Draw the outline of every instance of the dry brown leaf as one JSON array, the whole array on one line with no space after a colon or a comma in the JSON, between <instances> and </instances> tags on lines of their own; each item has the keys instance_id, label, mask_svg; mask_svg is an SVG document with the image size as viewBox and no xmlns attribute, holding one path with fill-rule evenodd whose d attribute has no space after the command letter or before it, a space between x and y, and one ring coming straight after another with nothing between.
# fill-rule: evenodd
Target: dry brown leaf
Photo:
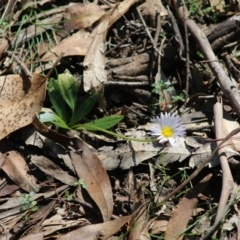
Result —
<instances>
[{"instance_id":1,"label":"dry brown leaf","mask_svg":"<svg viewBox=\"0 0 240 240\"><path fill-rule=\"evenodd\" d=\"M104 222L110 220L113 210L113 200L111 184L107 173L98 157L86 146L83 141L79 140L79 146L82 150L82 154L78 154L72 151L70 153L71 158L76 172L79 178L83 179L87 186L86 190L91 197L95 202L99 208L102 214Z\"/></svg>"},{"instance_id":2,"label":"dry brown leaf","mask_svg":"<svg viewBox=\"0 0 240 240\"><path fill-rule=\"evenodd\" d=\"M63 52L65 57L68 56L84 56L86 55L91 44L93 39L90 34L90 33L84 30L81 30L74 34L70 37L62 41L57 45L50 50L52 51L47 51L45 55L40 60L44 62L49 61L55 61Z\"/></svg>"},{"instance_id":3,"label":"dry brown leaf","mask_svg":"<svg viewBox=\"0 0 240 240\"><path fill-rule=\"evenodd\" d=\"M30 25L29 27L22 29L19 33L15 35L15 39L11 40L17 45L21 45L33 38L45 32L49 29L55 27L56 23L60 22L62 18L62 14L60 13L61 14L56 14L52 17L47 18L41 21L41 26L37 25Z\"/></svg>"},{"instance_id":4,"label":"dry brown leaf","mask_svg":"<svg viewBox=\"0 0 240 240\"><path fill-rule=\"evenodd\" d=\"M5 154L6 158L2 167L2 168L12 181L13 181L21 188L28 192L38 192L40 188L40 186L36 183L36 179L31 175L28 174L29 170L27 164L24 159L20 154L15 151L11 151Z\"/></svg>"},{"instance_id":5,"label":"dry brown leaf","mask_svg":"<svg viewBox=\"0 0 240 240\"><path fill-rule=\"evenodd\" d=\"M2 197L8 195L9 195L19 189L19 188L18 186L14 184L10 185L11 184L7 184L3 186L0 190L0 197Z\"/></svg>"},{"instance_id":6,"label":"dry brown leaf","mask_svg":"<svg viewBox=\"0 0 240 240\"><path fill-rule=\"evenodd\" d=\"M83 151L78 154L72 151L70 153L73 165L77 174L79 178L83 179L87 186L86 190L90 196L95 202L99 208L102 214L104 222L110 219L112 214L113 208L113 199L111 185L108 175L100 160L98 158L86 145L83 141L77 138L69 138L54 131L49 129L36 118L33 123L33 125L39 133L50 139L59 143L66 148L70 146Z\"/></svg>"},{"instance_id":7,"label":"dry brown leaf","mask_svg":"<svg viewBox=\"0 0 240 240\"><path fill-rule=\"evenodd\" d=\"M67 216L69 210L65 208L64 209L60 208L58 208L54 211L58 212L56 214L46 219L40 226L40 228L43 228L44 234L46 236L63 229L75 227L75 226L78 227L80 226L89 224L89 223L85 218L77 217L79 218L69 219L64 216Z\"/></svg>"},{"instance_id":8,"label":"dry brown leaf","mask_svg":"<svg viewBox=\"0 0 240 240\"><path fill-rule=\"evenodd\" d=\"M81 3L77 3L67 8L63 15L65 19L64 24L64 30L68 32L73 30L76 29L85 28L89 28L105 14L105 11L98 5L94 3L83 4Z\"/></svg>"},{"instance_id":9,"label":"dry brown leaf","mask_svg":"<svg viewBox=\"0 0 240 240\"><path fill-rule=\"evenodd\" d=\"M212 175L213 174L209 174L203 179L202 179L200 183L199 183L195 186L182 198L172 216L170 219L165 235L165 240L173 240L175 239L180 240L184 237L183 233L181 236L181 234L186 228L189 220L191 216L194 209L194 207L198 200L198 196L204 189L207 185Z\"/></svg>"},{"instance_id":10,"label":"dry brown leaf","mask_svg":"<svg viewBox=\"0 0 240 240\"><path fill-rule=\"evenodd\" d=\"M106 240L108 239L115 233L125 224L130 220L132 216L130 215L128 216L120 217L120 218L110 221L98 224L96 224L85 226L61 236L56 239L59 240L77 240L81 239L92 240L100 239L102 240Z\"/></svg>"},{"instance_id":11,"label":"dry brown leaf","mask_svg":"<svg viewBox=\"0 0 240 240\"><path fill-rule=\"evenodd\" d=\"M31 123L35 117L36 113L39 113L42 107L45 98L46 84L46 77L37 73L34 73L34 77L30 81L21 77L20 75L16 75L0 76L0 90L1 88L0 97L0 120L1 124L0 139L4 138L6 136L12 132L27 125Z\"/></svg>"},{"instance_id":12,"label":"dry brown leaf","mask_svg":"<svg viewBox=\"0 0 240 240\"><path fill-rule=\"evenodd\" d=\"M147 211L144 205L144 203L140 202L137 204L140 206L137 210L137 213L136 210L133 214L134 216L132 220L131 219L130 228L131 230L129 235L127 239L130 240L142 239L142 237L141 236L145 235L144 234L143 230L146 225L148 220L148 216Z\"/></svg>"},{"instance_id":13,"label":"dry brown leaf","mask_svg":"<svg viewBox=\"0 0 240 240\"><path fill-rule=\"evenodd\" d=\"M8 40L6 37L3 37L0 43L0 60L2 60L2 56L4 51L8 49L9 45Z\"/></svg>"},{"instance_id":14,"label":"dry brown leaf","mask_svg":"<svg viewBox=\"0 0 240 240\"><path fill-rule=\"evenodd\" d=\"M22 214L16 214L13 216L7 217L3 219L1 219L1 225L4 226L5 234L8 232L10 232L11 229L12 231L12 229L17 223L19 221L23 218L24 212L20 213ZM10 236L9 238L5 238L9 240L10 238L11 240ZM2 240L1 236L0 235L0 240ZM3 233L2 231L1 233Z\"/></svg>"},{"instance_id":15,"label":"dry brown leaf","mask_svg":"<svg viewBox=\"0 0 240 240\"><path fill-rule=\"evenodd\" d=\"M63 183L67 185L75 186L74 185L74 183L77 182L77 179L61 169L61 168L45 157L43 156L39 156L35 155L31 157L31 160L35 166L36 165L39 168L45 173L49 175Z\"/></svg>"},{"instance_id":16,"label":"dry brown leaf","mask_svg":"<svg viewBox=\"0 0 240 240\"><path fill-rule=\"evenodd\" d=\"M167 228L169 220L170 217L166 215L161 215L156 219L154 220L152 225L150 227L149 225L150 231L150 233L154 235L160 234L161 232L165 232Z\"/></svg>"}]
</instances>

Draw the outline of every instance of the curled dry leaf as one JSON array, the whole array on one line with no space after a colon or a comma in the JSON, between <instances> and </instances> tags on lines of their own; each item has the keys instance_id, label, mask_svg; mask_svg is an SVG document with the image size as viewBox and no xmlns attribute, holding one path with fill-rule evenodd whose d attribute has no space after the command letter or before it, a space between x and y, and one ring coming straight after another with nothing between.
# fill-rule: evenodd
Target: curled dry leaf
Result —
<instances>
[{"instance_id":1,"label":"curled dry leaf","mask_svg":"<svg viewBox=\"0 0 240 240\"><path fill-rule=\"evenodd\" d=\"M24 159L20 154L15 151L11 151L5 154L6 158L2 167L2 168L12 181L13 181L21 188L28 192L38 192L40 188L40 186L36 183L36 179L31 175L28 174L29 170L27 164Z\"/></svg>"},{"instance_id":2,"label":"curled dry leaf","mask_svg":"<svg viewBox=\"0 0 240 240\"><path fill-rule=\"evenodd\" d=\"M120 217L120 218L110 221L98 224L94 224L82 227L67 234L61 236L56 239L58 240L77 240L82 239L93 240L97 239L106 240L108 239L115 233L125 224L130 220L132 216L130 215L128 216Z\"/></svg>"},{"instance_id":3,"label":"curled dry leaf","mask_svg":"<svg viewBox=\"0 0 240 240\"><path fill-rule=\"evenodd\" d=\"M1 126L0 135L0 139L2 139L12 132L27 125L31 123L35 117L36 113L39 113L42 107L45 98L46 82L46 77L37 73L34 73L34 77L30 80L27 78L23 78L19 75L0 76L0 90L1 88L0 97L0 118Z\"/></svg>"},{"instance_id":4,"label":"curled dry leaf","mask_svg":"<svg viewBox=\"0 0 240 240\"><path fill-rule=\"evenodd\" d=\"M71 158L76 172L79 178L83 179L87 186L86 190L91 197L95 202L99 208L102 214L104 221L108 221L111 218L113 210L113 201L111 184L107 173L98 157L79 139L78 145L79 144L82 150L82 154L78 154L72 151L70 153Z\"/></svg>"},{"instance_id":5,"label":"curled dry leaf","mask_svg":"<svg viewBox=\"0 0 240 240\"><path fill-rule=\"evenodd\" d=\"M60 42L60 43L51 49L51 51L47 51L41 59L41 61L45 62L50 61L55 61L63 52L65 57L68 56L85 56L87 53L90 46L92 42L92 38L89 32L88 32L84 30L79 30L78 32Z\"/></svg>"}]
</instances>

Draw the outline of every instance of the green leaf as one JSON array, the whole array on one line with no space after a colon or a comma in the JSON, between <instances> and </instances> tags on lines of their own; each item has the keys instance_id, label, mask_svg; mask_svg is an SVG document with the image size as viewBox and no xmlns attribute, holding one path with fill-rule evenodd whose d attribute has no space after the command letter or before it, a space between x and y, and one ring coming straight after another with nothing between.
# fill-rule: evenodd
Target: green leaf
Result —
<instances>
[{"instance_id":1,"label":"green leaf","mask_svg":"<svg viewBox=\"0 0 240 240\"><path fill-rule=\"evenodd\" d=\"M77 99L77 84L75 78L70 74L68 73L58 74L58 81L59 87L61 91L61 94L63 98L70 108L71 108L72 112L73 113L74 113L76 105Z\"/></svg>"},{"instance_id":2,"label":"green leaf","mask_svg":"<svg viewBox=\"0 0 240 240\"><path fill-rule=\"evenodd\" d=\"M112 115L114 116L110 116L95 120L91 122L84 124L80 124L73 127L78 130L83 129L85 129L90 131L94 131L98 130L95 128L108 129L112 127L118 123L123 119L123 116L121 115Z\"/></svg>"},{"instance_id":3,"label":"green leaf","mask_svg":"<svg viewBox=\"0 0 240 240\"><path fill-rule=\"evenodd\" d=\"M45 122L50 122L54 124L59 127L66 129L70 129L63 119L60 118L57 114L53 112L49 109L45 109L45 112L40 112L39 117L40 121L44 123Z\"/></svg>"},{"instance_id":4,"label":"green leaf","mask_svg":"<svg viewBox=\"0 0 240 240\"><path fill-rule=\"evenodd\" d=\"M71 120L69 124L69 126L73 126L77 123L81 121L85 116L87 116L92 109L96 102L98 98L98 94L96 93L95 93L83 102L73 114Z\"/></svg>"},{"instance_id":5,"label":"green leaf","mask_svg":"<svg viewBox=\"0 0 240 240\"><path fill-rule=\"evenodd\" d=\"M57 81L53 79L50 79L48 85L48 94L50 98L51 104L52 102L53 107L57 114L58 115L65 121L66 121L66 105L64 100L62 96L61 95L61 91L59 87L59 85Z\"/></svg>"}]
</instances>

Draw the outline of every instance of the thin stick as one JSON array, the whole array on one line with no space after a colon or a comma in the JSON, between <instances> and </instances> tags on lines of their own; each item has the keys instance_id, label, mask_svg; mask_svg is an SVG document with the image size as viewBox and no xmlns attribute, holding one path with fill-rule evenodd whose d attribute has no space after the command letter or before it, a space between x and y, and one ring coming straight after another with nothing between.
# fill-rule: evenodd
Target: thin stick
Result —
<instances>
[{"instance_id":1,"label":"thin stick","mask_svg":"<svg viewBox=\"0 0 240 240\"><path fill-rule=\"evenodd\" d=\"M162 55L157 48L154 43L154 41L148 28L144 20L138 7L137 6L137 11L141 20L141 21L148 36L152 44L155 51L160 55Z\"/></svg>"},{"instance_id":2,"label":"thin stick","mask_svg":"<svg viewBox=\"0 0 240 240\"><path fill-rule=\"evenodd\" d=\"M31 78L33 77L32 73L31 73L23 62L16 56L15 56L13 52L5 50L4 53L8 55L8 56L13 58L16 63L19 64L19 65L21 69L26 75L26 76Z\"/></svg>"},{"instance_id":3,"label":"thin stick","mask_svg":"<svg viewBox=\"0 0 240 240\"><path fill-rule=\"evenodd\" d=\"M222 170L222 185L221 196L219 202L217 213L215 219L214 226L218 223L220 223L225 213L225 209L227 204L228 199L230 195L234 185L234 181L231 172L226 155L225 147L223 147L218 150L218 153ZM215 126L216 138L222 138L223 136L223 123L222 118L223 120L223 114L222 99L219 95L219 97L217 97L217 101L214 106ZM219 142L216 142L217 145L219 145Z\"/></svg>"},{"instance_id":4,"label":"thin stick","mask_svg":"<svg viewBox=\"0 0 240 240\"><path fill-rule=\"evenodd\" d=\"M63 51L58 57L56 61L55 61L53 65L49 71L46 76L46 79L48 79L54 70L57 65L60 61L61 59L64 55Z\"/></svg>"},{"instance_id":5,"label":"thin stick","mask_svg":"<svg viewBox=\"0 0 240 240\"><path fill-rule=\"evenodd\" d=\"M216 154L220 147L233 136L240 132L240 127L239 127L230 132L219 145L212 153L192 174L174 190L165 197L161 202L161 203L165 202L170 198L173 196L182 189L193 179L201 172L206 165L207 164L211 161Z\"/></svg>"},{"instance_id":6,"label":"thin stick","mask_svg":"<svg viewBox=\"0 0 240 240\"><path fill-rule=\"evenodd\" d=\"M234 199L235 199L237 194L236 192L237 188L236 184L235 183L231 194L231 198L230 198L228 203L226 207L224 209L223 216L224 218L224 214L225 216L227 212L230 208L233 203ZM204 235L199 239L202 240L208 239L208 237L212 235L212 234L218 226L220 223L222 219L217 219L219 220L215 221L214 225L206 231Z\"/></svg>"}]
</instances>

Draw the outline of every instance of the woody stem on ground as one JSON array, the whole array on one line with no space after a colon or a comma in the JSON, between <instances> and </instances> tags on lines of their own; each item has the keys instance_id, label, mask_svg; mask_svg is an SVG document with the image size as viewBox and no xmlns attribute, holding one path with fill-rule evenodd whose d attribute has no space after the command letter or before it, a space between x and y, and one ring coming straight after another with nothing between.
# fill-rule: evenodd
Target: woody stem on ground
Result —
<instances>
[{"instance_id":1,"label":"woody stem on ground","mask_svg":"<svg viewBox=\"0 0 240 240\"><path fill-rule=\"evenodd\" d=\"M214 225L212 225L216 228L211 230L214 231L219 224L223 218L226 211L225 211L227 203L228 200L234 185L234 181L231 172L226 155L226 149L224 146L218 149L218 154L221 166L222 172L222 186L221 195L215 220ZM216 139L220 139L224 137L223 128L223 112L222 99L219 95L217 98L216 104L215 102L214 107L215 131ZM221 142L217 141L217 146L219 146Z\"/></svg>"},{"instance_id":2,"label":"woody stem on ground","mask_svg":"<svg viewBox=\"0 0 240 240\"><path fill-rule=\"evenodd\" d=\"M228 99L232 107L236 112L239 118L240 116L240 95L239 97L237 86L235 82L231 80L225 72L223 68L220 64L218 59L214 53L210 44L207 38L195 22L189 18L189 13L187 7L183 4L182 0L172 0L172 4L181 21L183 25L185 24L197 43L205 58L208 62L210 68L217 79L223 92L224 96Z\"/></svg>"}]
</instances>

